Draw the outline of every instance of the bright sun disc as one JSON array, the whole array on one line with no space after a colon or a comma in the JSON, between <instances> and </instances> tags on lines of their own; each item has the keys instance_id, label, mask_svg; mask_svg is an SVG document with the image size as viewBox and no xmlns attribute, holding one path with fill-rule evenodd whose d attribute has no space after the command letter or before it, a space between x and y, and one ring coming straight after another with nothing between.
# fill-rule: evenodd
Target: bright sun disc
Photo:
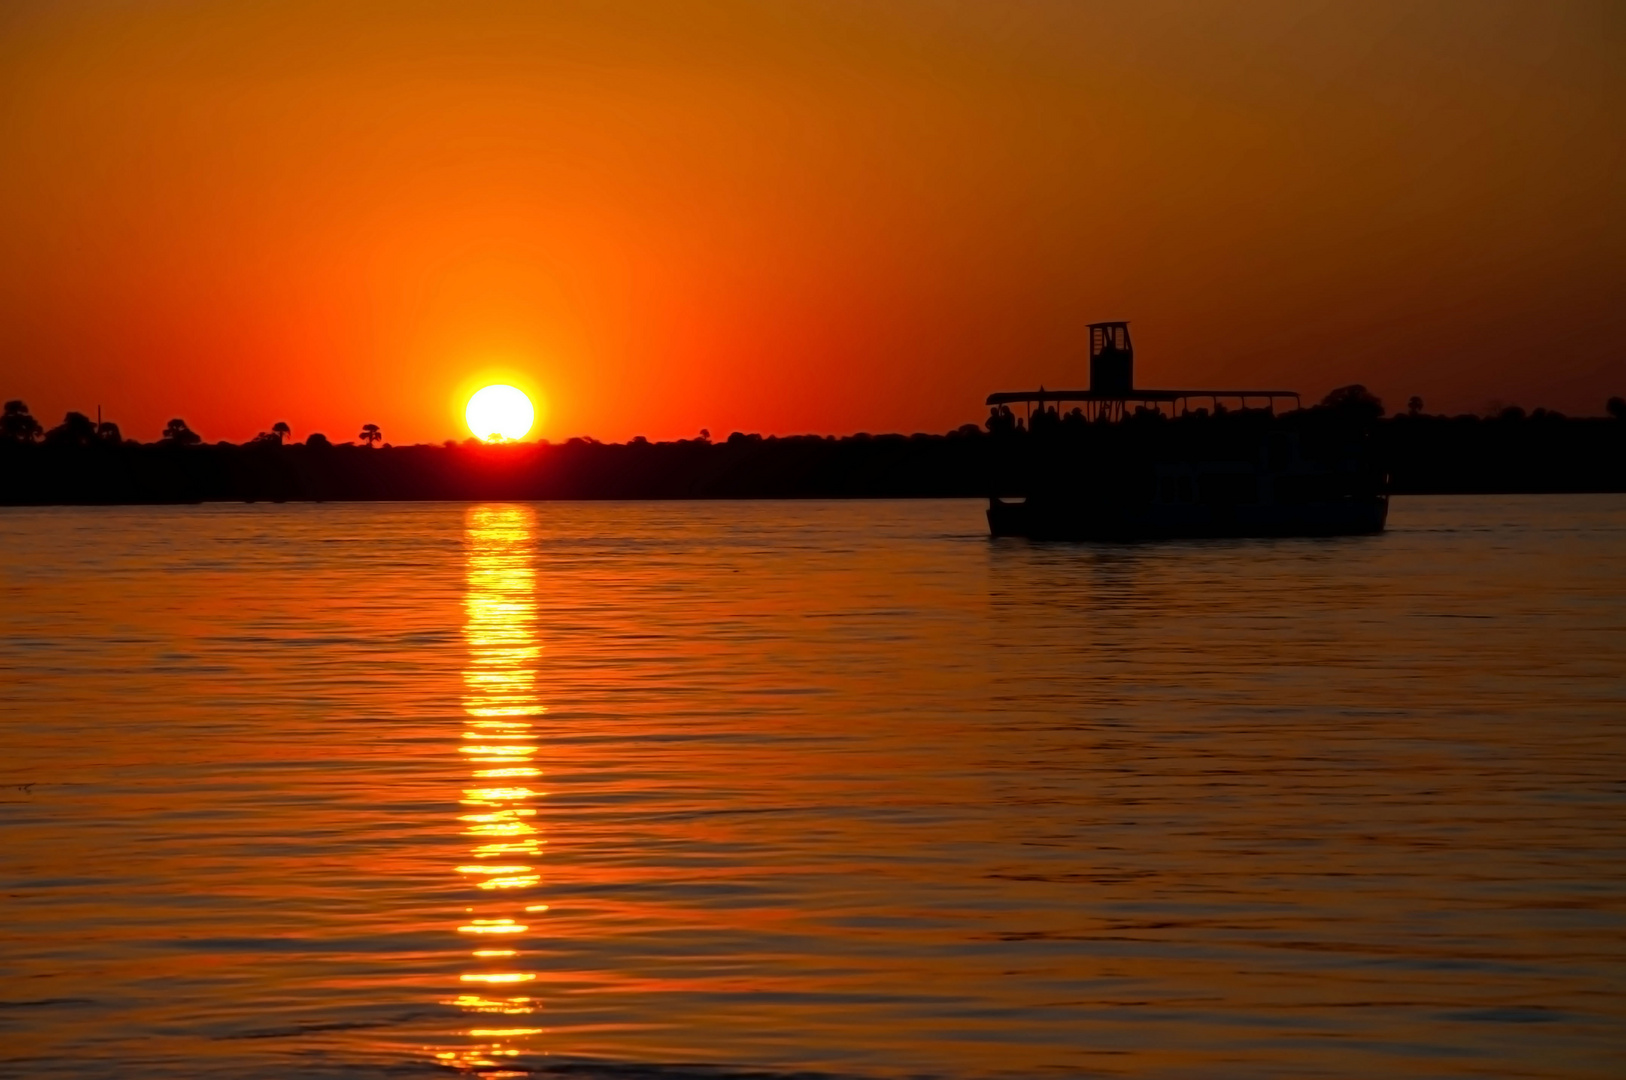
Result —
<instances>
[{"instance_id":1,"label":"bright sun disc","mask_svg":"<svg viewBox=\"0 0 1626 1080\"><path fill-rule=\"evenodd\" d=\"M528 397L514 386L497 384L484 387L471 396L466 408L465 419L472 433L481 440L491 441L495 439L518 440L528 433L534 423L534 409Z\"/></svg>"}]
</instances>

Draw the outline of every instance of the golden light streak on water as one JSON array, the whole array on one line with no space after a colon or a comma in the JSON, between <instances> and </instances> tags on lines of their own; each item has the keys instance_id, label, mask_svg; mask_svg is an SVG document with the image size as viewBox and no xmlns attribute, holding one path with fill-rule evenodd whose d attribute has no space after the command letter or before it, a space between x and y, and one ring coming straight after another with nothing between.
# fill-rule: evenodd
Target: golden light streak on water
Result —
<instances>
[{"instance_id":1,"label":"golden light streak on water","mask_svg":"<svg viewBox=\"0 0 1626 1080\"><path fill-rule=\"evenodd\" d=\"M489 788L467 789L464 793L472 799L483 801L490 800L516 800L529 798L538 793L524 787L506 787L504 788Z\"/></svg>"},{"instance_id":2,"label":"golden light streak on water","mask_svg":"<svg viewBox=\"0 0 1626 1080\"><path fill-rule=\"evenodd\" d=\"M540 875L530 875L528 876L515 876L489 879L478 883L478 887L484 890L525 888L540 882Z\"/></svg>"},{"instance_id":3,"label":"golden light streak on water","mask_svg":"<svg viewBox=\"0 0 1626 1080\"><path fill-rule=\"evenodd\" d=\"M472 994L463 994L440 1003L456 1007L465 1011L491 1014L514 1015L528 1014L535 1011L532 998L523 996L495 999Z\"/></svg>"},{"instance_id":4,"label":"golden light streak on water","mask_svg":"<svg viewBox=\"0 0 1626 1080\"><path fill-rule=\"evenodd\" d=\"M543 650L536 638L536 587L534 565L535 512L526 506L473 507L466 517L467 573L465 644L468 659L463 673L465 725L457 751L473 764L499 767L472 770L473 780L539 776L543 771L524 761L538 752L536 726L527 719L545 711L537 696L537 666ZM536 828L526 821L537 813L527 802L542 794L519 784L464 787L460 804L487 808L456 817L467 837L528 837L511 841L472 844L470 854L477 860L516 854L534 857L541 851ZM520 911L540 911L546 906L522 903L526 891L540 884L541 876L534 865L482 862L454 867L462 882L478 892L468 912L479 914L457 928L460 933L517 938L531 930L512 916ZM519 1058L529 1049L523 1041L469 1047L435 1054L439 1062L493 1080L510 1073L490 1071L498 1058ZM465 1012L524 1015L537 1008L530 998L518 997L499 1001L462 994L452 1002ZM479 969L460 973L459 982L498 986L535 981L535 972ZM468 1029L469 1039L525 1039L541 1033L541 1028ZM470 956L477 963L509 961L520 951L512 948L478 948Z\"/></svg>"},{"instance_id":5,"label":"golden light streak on water","mask_svg":"<svg viewBox=\"0 0 1626 1080\"><path fill-rule=\"evenodd\" d=\"M505 1029L472 1029L467 1033L472 1037L482 1037L493 1038L535 1034L541 1033L542 1029L538 1028L509 1028Z\"/></svg>"},{"instance_id":6,"label":"golden light streak on water","mask_svg":"<svg viewBox=\"0 0 1626 1080\"><path fill-rule=\"evenodd\" d=\"M473 853L476 858L483 858L516 853L526 855L534 855L538 853L540 844L537 840L532 839L510 843L492 843L479 846L473 849Z\"/></svg>"}]
</instances>

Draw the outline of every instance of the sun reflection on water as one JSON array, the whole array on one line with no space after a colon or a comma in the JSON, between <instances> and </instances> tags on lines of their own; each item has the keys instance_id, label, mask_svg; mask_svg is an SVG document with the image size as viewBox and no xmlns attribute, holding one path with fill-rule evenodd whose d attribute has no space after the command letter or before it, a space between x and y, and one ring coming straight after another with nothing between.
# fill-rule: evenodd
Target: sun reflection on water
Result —
<instances>
[{"instance_id":1,"label":"sun reflection on water","mask_svg":"<svg viewBox=\"0 0 1626 1080\"><path fill-rule=\"evenodd\" d=\"M461 791L460 805L477 809L457 816L470 845L466 859L453 870L468 891L465 918L455 929L472 945L493 939L505 948L471 948L472 967L459 975L459 983L484 985L486 994L460 994L444 1002L467 1013L524 1016L540 1011L534 997L504 994L504 989L534 982L538 973L524 969L524 936L533 928L515 916L545 912L547 905L534 902L542 847L530 802L546 794L516 780L533 780L544 772L529 761L538 751L535 728L527 719L546 712L537 695L536 585L534 564L535 512L524 506L483 506L469 509L465 523L468 554L463 708L467 718L456 752L472 768L471 785ZM480 1027L466 1030L467 1046L433 1051L437 1063L489 1080L528 1074L512 1071L541 1027Z\"/></svg>"}]
</instances>

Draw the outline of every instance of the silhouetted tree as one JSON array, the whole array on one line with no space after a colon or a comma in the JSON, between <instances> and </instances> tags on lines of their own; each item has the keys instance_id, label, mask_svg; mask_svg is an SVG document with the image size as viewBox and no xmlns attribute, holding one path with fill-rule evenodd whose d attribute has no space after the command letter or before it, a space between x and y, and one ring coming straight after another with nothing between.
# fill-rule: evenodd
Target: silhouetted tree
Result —
<instances>
[{"instance_id":1,"label":"silhouetted tree","mask_svg":"<svg viewBox=\"0 0 1626 1080\"><path fill-rule=\"evenodd\" d=\"M278 442L281 443L288 441L291 436L291 427L284 421L280 420L273 424L271 430L278 438Z\"/></svg>"},{"instance_id":2,"label":"silhouetted tree","mask_svg":"<svg viewBox=\"0 0 1626 1080\"><path fill-rule=\"evenodd\" d=\"M1619 396L1613 396L1608 399L1606 407L1608 414L1615 419L1626 421L1626 399Z\"/></svg>"},{"instance_id":3,"label":"silhouetted tree","mask_svg":"<svg viewBox=\"0 0 1626 1080\"><path fill-rule=\"evenodd\" d=\"M381 430L377 424L368 423L363 426L357 438L370 448L377 445L382 439Z\"/></svg>"},{"instance_id":4,"label":"silhouetted tree","mask_svg":"<svg viewBox=\"0 0 1626 1080\"><path fill-rule=\"evenodd\" d=\"M202 441L201 436L191 430L182 418L173 418L167 424L161 436L162 440L171 444L184 446L195 445Z\"/></svg>"},{"instance_id":5,"label":"silhouetted tree","mask_svg":"<svg viewBox=\"0 0 1626 1080\"><path fill-rule=\"evenodd\" d=\"M116 423L109 421L103 421L96 426L96 436L104 442L115 445L119 444L122 440L121 431Z\"/></svg>"},{"instance_id":6,"label":"silhouetted tree","mask_svg":"<svg viewBox=\"0 0 1626 1080\"><path fill-rule=\"evenodd\" d=\"M1407 402L1407 414L1413 416L1417 416L1421 414L1424 406L1423 400L1420 396L1412 395Z\"/></svg>"},{"instance_id":7,"label":"silhouetted tree","mask_svg":"<svg viewBox=\"0 0 1626 1080\"><path fill-rule=\"evenodd\" d=\"M1363 413L1375 418L1383 415L1383 405L1381 399L1367 390L1366 386L1359 384L1353 384L1337 388L1328 393L1320 403L1324 407L1342 412Z\"/></svg>"},{"instance_id":8,"label":"silhouetted tree","mask_svg":"<svg viewBox=\"0 0 1626 1080\"><path fill-rule=\"evenodd\" d=\"M30 443L39 439L43 433L43 428L30 413L26 404L20 400L13 400L5 403L3 413L0 417L0 437L8 441Z\"/></svg>"},{"instance_id":9,"label":"silhouetted tree","mask_svg":"<svg viewBox=\"0 0 1626 1080\"><path fill-rule=\"evenodd\" d=\"M83 414L69 411L66 415L62 424L46 433L45 441L48 445L61 446L89 446L97 437L96 423Z\"/></svg>"},{"instance_id":10,"label":"silhouetted tree","mask_svg":"<svg viewBox=\"0 0 1626 1080\"><path fill-rule=\"evenodd\" d=\"M1099 462L1102 482L1136 482L1133 465L1166 454L1264 454L1274 461L1279 435L1296 436L1300 460L1337 461L1358 441L1383 459L1399 492L1626 491L1626 403L1610 410L1620 420L1566 419L1552 411L1536 412L1517 424L1476 416L1365 421L1364 416L1321 407L1272 418L1252 410L1175 419L1151 411L1118 423L1076 422L1069 416L1034 437L997 409L989 423L999 434L982 438L970 424L949 435L763 436L740 434L727 447L685 440L628 447L577 437L561 443L488 448L474 439L447 447L399 447L388 455L352 454L353 443L334 448L320 433L309 433L300 448L240 448L231 444L193 445L182 451L169 437L154 451L96 441L85 450L0 443L0 505L204 499L571 498L970 496L1006 487L1016 496L1029 480ZM9 411L12 430L26 411L20 403Z\"/></svg>"}]
</instances>

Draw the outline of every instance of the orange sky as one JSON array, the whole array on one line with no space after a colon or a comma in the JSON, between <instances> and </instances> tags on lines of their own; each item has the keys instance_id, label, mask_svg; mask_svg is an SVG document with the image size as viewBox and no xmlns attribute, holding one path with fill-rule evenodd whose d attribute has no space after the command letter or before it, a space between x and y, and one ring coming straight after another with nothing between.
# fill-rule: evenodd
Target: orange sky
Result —
<instances>
[{"instance_id":1,"label":"orange sky","mask_svg":"<svg viewBox=\"0 0 1626 1080\"><path fill-rule=\"evenodd\" d=\"M541 437L665 438L712 432L940 430L980 418L991 389L1085 383L1082 326L1098 318L1133 320L1140 383L1286 385L1317 396L1336 384L1365 381L1396 407L1415 392L1433 409L1478 410L1494 399L1593 414L1626 384L1626 11L1619 3L1018 2L639 3L8 2L0 22L0 398L23 397L46 422L98 405L141 439L178 414L209 439L244 439L279 419L344 440L375 421L393 443L462 438L461 399L483 379L517 382L546 401Z\"/></svg>"}]
</instances>

